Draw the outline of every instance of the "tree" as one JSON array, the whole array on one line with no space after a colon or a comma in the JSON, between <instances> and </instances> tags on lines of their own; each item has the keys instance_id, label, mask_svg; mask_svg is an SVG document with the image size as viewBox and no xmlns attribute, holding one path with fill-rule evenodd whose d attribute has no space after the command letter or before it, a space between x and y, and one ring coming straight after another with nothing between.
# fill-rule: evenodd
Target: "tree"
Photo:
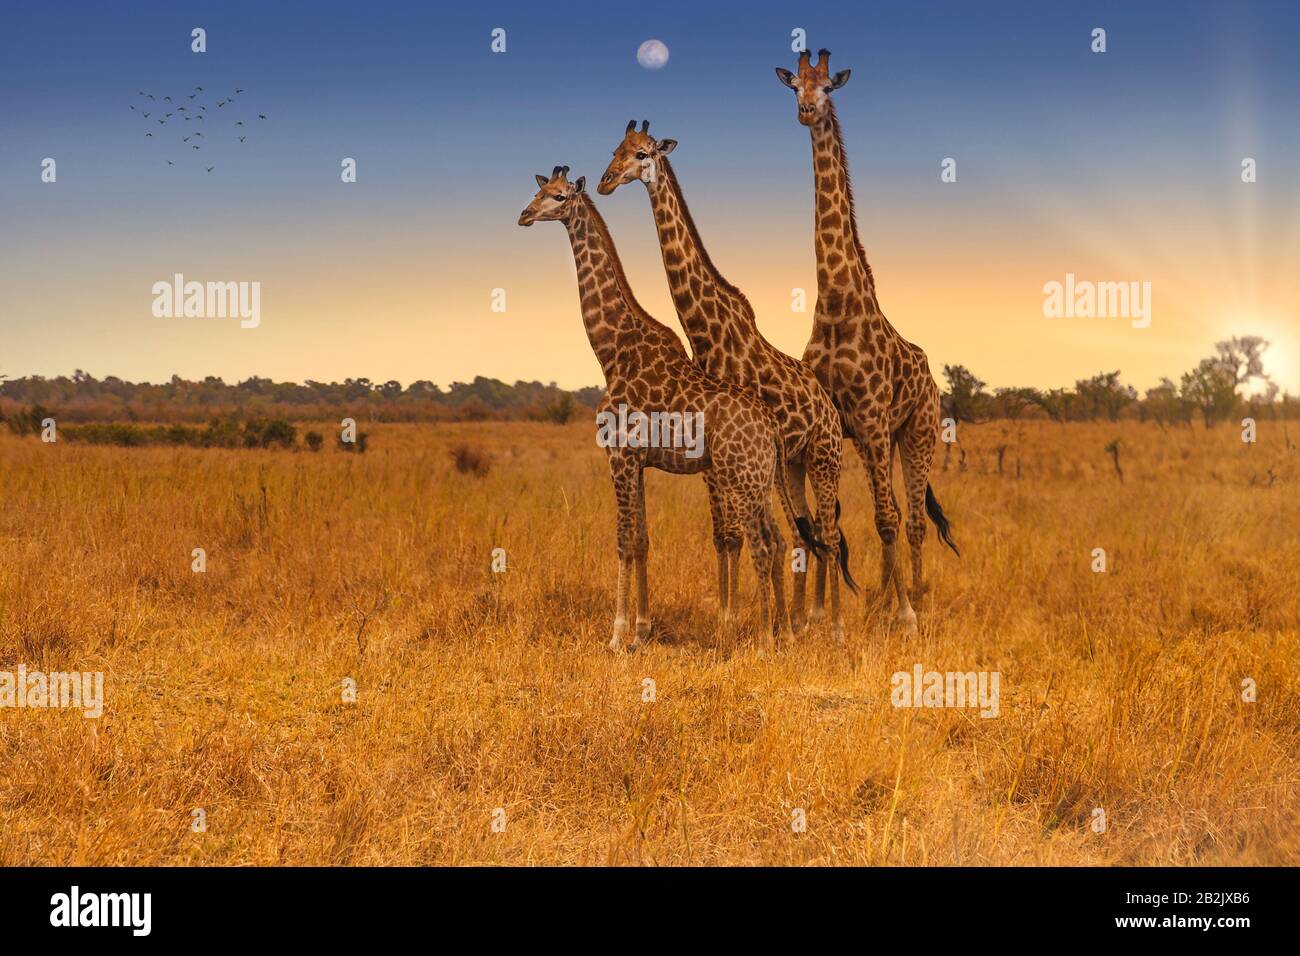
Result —
<instances>
[{"instance_id":1,"label":"tree","mask_svg":"<svg viewBox=\"0 0 1300 956\"><path fill-rule=\"evenodd\" d=\"M1268 341L1258 336L1233 337L1216 343L1216 357L1233 376L1235 389L1253 378L1268 380L1268 376L1263 372L1262 355L1271 346Z\"/></svg>"},{"instance_id":2,"label":"tree","mask_svg":"<svg viewBox=\"0 0 1300 956\"><path fill-rule=\"evenodd\" d=\"M1175 423L1190 424L1191 407L1179 394L1178 386L1168 378L1162 378L1159 385L1147 390L1143 404L1144 409L1148 412L1160 427Z\"/></svg>"},{"instance_id":3,"label":"tree","mask_svg":"<svg viewBox=\"0 0 1300 956\"><path fill-rule=\"evenodd\" d=\"M1107 373L1100 373L1089 379L1076 381L1076 392L1085 412L1089 418L1094 418L1103 413L1113 422L1118 420L1124 407L1137 399L1136 390L1119 382L1120 371L1116 371Z\"/></svg>"},{"instance_id":4,"label":"tree","mask_svg":"<svg viewBox=\"0 0 1300 956\"><path fill-rule=\"evenodd\" d=\"M548 406L545 411L548 419L555 424L562 425L567 424L577 411L577 404L571 393L562 392L559 397Z\"/></svg>"},{"instance_id":5,"label":"tree","mask_svg":"<svg viewBox=\"0 0 1300 956\"><path fill-rule=\"evenodd\" d=\"M988 396L983 391L986 384L963 366L959 365L953 366L945 365L943 372L949 386L948 390L943 396L943 406L948 415L958 421L974 422Z\"/></svg>"},{"instance_id":6,"label":"tree","mask_svg":"<svg viewBox=\"0 0 1300 956\"><path fill-rule=\"evenodd\" d=\"M1236 372L1218 356L1202 360L1197 367L1183 375L1180 386L1180 397L1201 412L1205 426L1208 430L1216 421L1229 417L1237 405L1236 384Z\"/></svg>"}]
</instances>

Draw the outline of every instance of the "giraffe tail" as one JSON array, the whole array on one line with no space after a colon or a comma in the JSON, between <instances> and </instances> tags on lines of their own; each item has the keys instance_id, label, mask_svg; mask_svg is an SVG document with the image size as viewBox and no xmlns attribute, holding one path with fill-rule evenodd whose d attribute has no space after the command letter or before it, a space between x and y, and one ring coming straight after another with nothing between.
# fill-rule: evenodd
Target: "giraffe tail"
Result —
<instances>
[{"instance_id":1,"label":"giraffe tail","mask_svg":"<svg viewBox=\"0 0 1300 956\"><path fill-rule=\"evenodd\" d=\"M860 589L850 572L849 563L849 547L846 537L841 528L839 539L839 565L842 577L846 585L853 594L860 594ZM835 507L836 524L838 529L841 510L840 502L837 497Z\"/></svg>"},{"instance_id":2,"label":"giraffe tail","mask_svg":"<svg viewBox=\"0 0 1300 956\"><path fill-rule=\"evenodd\" d=\"M938 536L960 558L960 553L951 535L951 526L934 493L931 485L927 483L925 504L927 513L931 520L935 524Z\"/></svg>"},{"instance_id":3,"label":"giraffe tail","mask_svg":"<svg viewBox=\"0 0 1300 956\"><path fill-rule=\"evenodd\" d=\"M784 445L779 429L774 428L774 443L776 455L775 478L782 507L789 522L798 532L806 547L815 555L826 559L831 554L828 546L817 538L810 520L805 516L798 515L794 507L789 488L787 466Z\"/></svg>"}]
</instances>

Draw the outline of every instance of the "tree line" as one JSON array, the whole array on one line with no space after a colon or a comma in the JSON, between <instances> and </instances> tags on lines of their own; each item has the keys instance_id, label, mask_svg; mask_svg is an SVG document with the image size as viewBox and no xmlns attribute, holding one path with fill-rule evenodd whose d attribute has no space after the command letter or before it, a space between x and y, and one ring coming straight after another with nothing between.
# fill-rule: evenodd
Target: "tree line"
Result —
<instances>
[{"instance_id":1,"label":"tree line","mask_svg":"<svg viewBox=\"0 0 1300 956\"><path fill-rule=\"evenodd\" d=\"M53 410L60 419L75 422L209 422L218 417L261 418L313 421L345 415L373 422L532 420L564 424L598 405L604 389L594 386L571 391L537 381L509 383L481 376L443 388L430 381L376 383L362 376L338 382L279 382L255 376L231 385L216 375L190 381L174 375L165 384L133 383L111 375L101 380L79 369L72 376L0 378L0 417L26 415L34 406ZM1176 380L1166 378L1143 394L1122 382L1119 369L1078 380L1072 388L1043 389L1014 387L992 389L964 365L944 365L943 415L965 423L993 419L1045 418L1059 422L1134 418L1166 426L1202 422L1207 428L1245 413L1257 418L1300 418L1300 399L1283 393L1264 371L1262 358L1270 343L1255 335L1218 341L1214 352Z\"/></svg>"},{"instance_id":2,"label":"tree line","mask_svg":"<svg viewBox=\"0 0 1300 956\"><path fill-rule=\"evenodd\" d=\"M1264 371L1262 358L1270 343L1259 336L1241 336L1217 342L1215 351L1175 381L1167 377L1141 395L1133 386L1123 384L1119 369L1076 381L1073 388L1042 389L1015 387L986 391L986 384L963 365L944 365L943 372L948 388L942 393L943 415L958 421L974 422L992 419L1046 418L1056 422L1133 419L1153 422L1161 426L1189 425L1198 420L1207 428L1246 415L1256 418L1300 418L1300 398L1283 393Z\"/></svg>"},{"instance_id":3,"label":"tree line","mask_svg":"<svg viewBox=\"0 0 1300 956\"><path fill-rule=\"evenodd\" d=\"M396 381L377 383L363 377L336 382L277 382L257 376L232 384L215 375L192 381L173 375L167 383L130 382L111 375L101 380L79 369L71 376L0 379L0 414L17 415L22 409L38 406L55 410L60 418L75 422L105 421L202 422L231 415L276 417L291 420L318 420L346 413L357 419L379 422L514 419L568 422L584 407L595 409L604 391L595 387L569 391L550 383L516 381L513 385L481 375L469 383L455 382L445 389L425 379L404 386Z\"/></svg>"}]
</instances>

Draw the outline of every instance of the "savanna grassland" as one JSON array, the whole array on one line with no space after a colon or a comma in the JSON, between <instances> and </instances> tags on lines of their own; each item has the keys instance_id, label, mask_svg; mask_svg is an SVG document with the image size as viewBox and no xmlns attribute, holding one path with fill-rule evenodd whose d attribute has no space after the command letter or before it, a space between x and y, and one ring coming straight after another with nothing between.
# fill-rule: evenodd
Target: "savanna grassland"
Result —
<instances>
[{"instance_id":1,"label":"savanna grassland","mask_svg":"<svg viewBox=\"0 0 1300 956\"><path fill-rule=\"evenodd\" d=\"M607 653L615 573L612 492L590 424L373 425L368 453L108 447L0 435L0 667L105 672L105 715L95 721L69 711L0 709L0 864L1280 864L1300 861L1300 452L1267 420L1254 447L1235 429L1015 422L962 426L960 447L933 478L964 555L959 559L926 538L933 588L914 637L892 628L893 614L847 596L848 643L835 647L823 622L771 657L758 657L754 637L725 638L715 625L714 561L701 480L648 475L654 643L631 657ZM1001 713L891 707L890 676L920 663L928 670L1000 672ZM856 575L875 594L880 560L860 462L847 456L843 517ZM488 456L487 474L457 470L451 451L463 444ZM741 594L751 603L755 579L746 554ZM1108 572L1092 573L1093 548L1106 549ZM492 549L505 548L508 571L492 573ZM1104 448L1118 437L1122 481ZM191 571L192 550L206 549L207 572ZM206 832L190 829L195 807L206 811ZM343 679L356 680L356 703L343 701ZM806 832L791 830L796 808L806 813ZM492 832L495 808L505 809L505 831ZM1105 832L1093 832L1094 808L1104 810ZM1247 677L1258 699L1241 699Z\"/></svg>"}]
</instances>

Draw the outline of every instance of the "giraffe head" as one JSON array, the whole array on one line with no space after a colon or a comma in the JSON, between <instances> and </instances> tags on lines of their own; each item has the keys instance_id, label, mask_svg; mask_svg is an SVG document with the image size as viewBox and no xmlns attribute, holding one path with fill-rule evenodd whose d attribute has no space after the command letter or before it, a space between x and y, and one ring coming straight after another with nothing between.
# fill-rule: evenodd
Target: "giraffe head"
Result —
<instances>
[{"instance_id":1,"label":"giraffe head","mask_svg":"<svg viewBox=\"0 0 1300 956\"><path fill-rule=\"evenodd\" d=\"M585 189L585 177L580 177L574 184L567 181L568 166L556 166L549 179L539 174L534 177L540 189L533 199L520 215L518 224L522 226L530 226L533 222L541 220L555 220L567 222L571 215L578 197Z\"/></svg>"},{"instance_id":2,"label":"giraffe head","mask_svg":"<svg viewBox=\"0 0 1300 956\"><path fill-rule=\"evenodd\" d=\"M795 92L798 106L798 121L805 126L819 125L830 113L830 94L847 83L851 71L843 70L831 76L829 72L829 51L823 49L818 52L818 63L813 67L810 55L806 50L799 55L797 74L781 68L775 68L778 79L786 86Z\"/></svg>"},{"instance_id":3,"label":"giraffe head","mask_svg":"<svg viewBox=\"0 0 1300 956\"><path fill-rule=\"evenodd\" d=\"M648 120L644 121L638 131L635 120L631 120L626 128L624 136L615 150L611 161L597 187L599 194L608 195L619 186L639 179L649 184L654 182L658 173L658 159L671 153L677 144L675 140L669 139L657 140L648 133Z\"/></svg>"}]
</instances>

